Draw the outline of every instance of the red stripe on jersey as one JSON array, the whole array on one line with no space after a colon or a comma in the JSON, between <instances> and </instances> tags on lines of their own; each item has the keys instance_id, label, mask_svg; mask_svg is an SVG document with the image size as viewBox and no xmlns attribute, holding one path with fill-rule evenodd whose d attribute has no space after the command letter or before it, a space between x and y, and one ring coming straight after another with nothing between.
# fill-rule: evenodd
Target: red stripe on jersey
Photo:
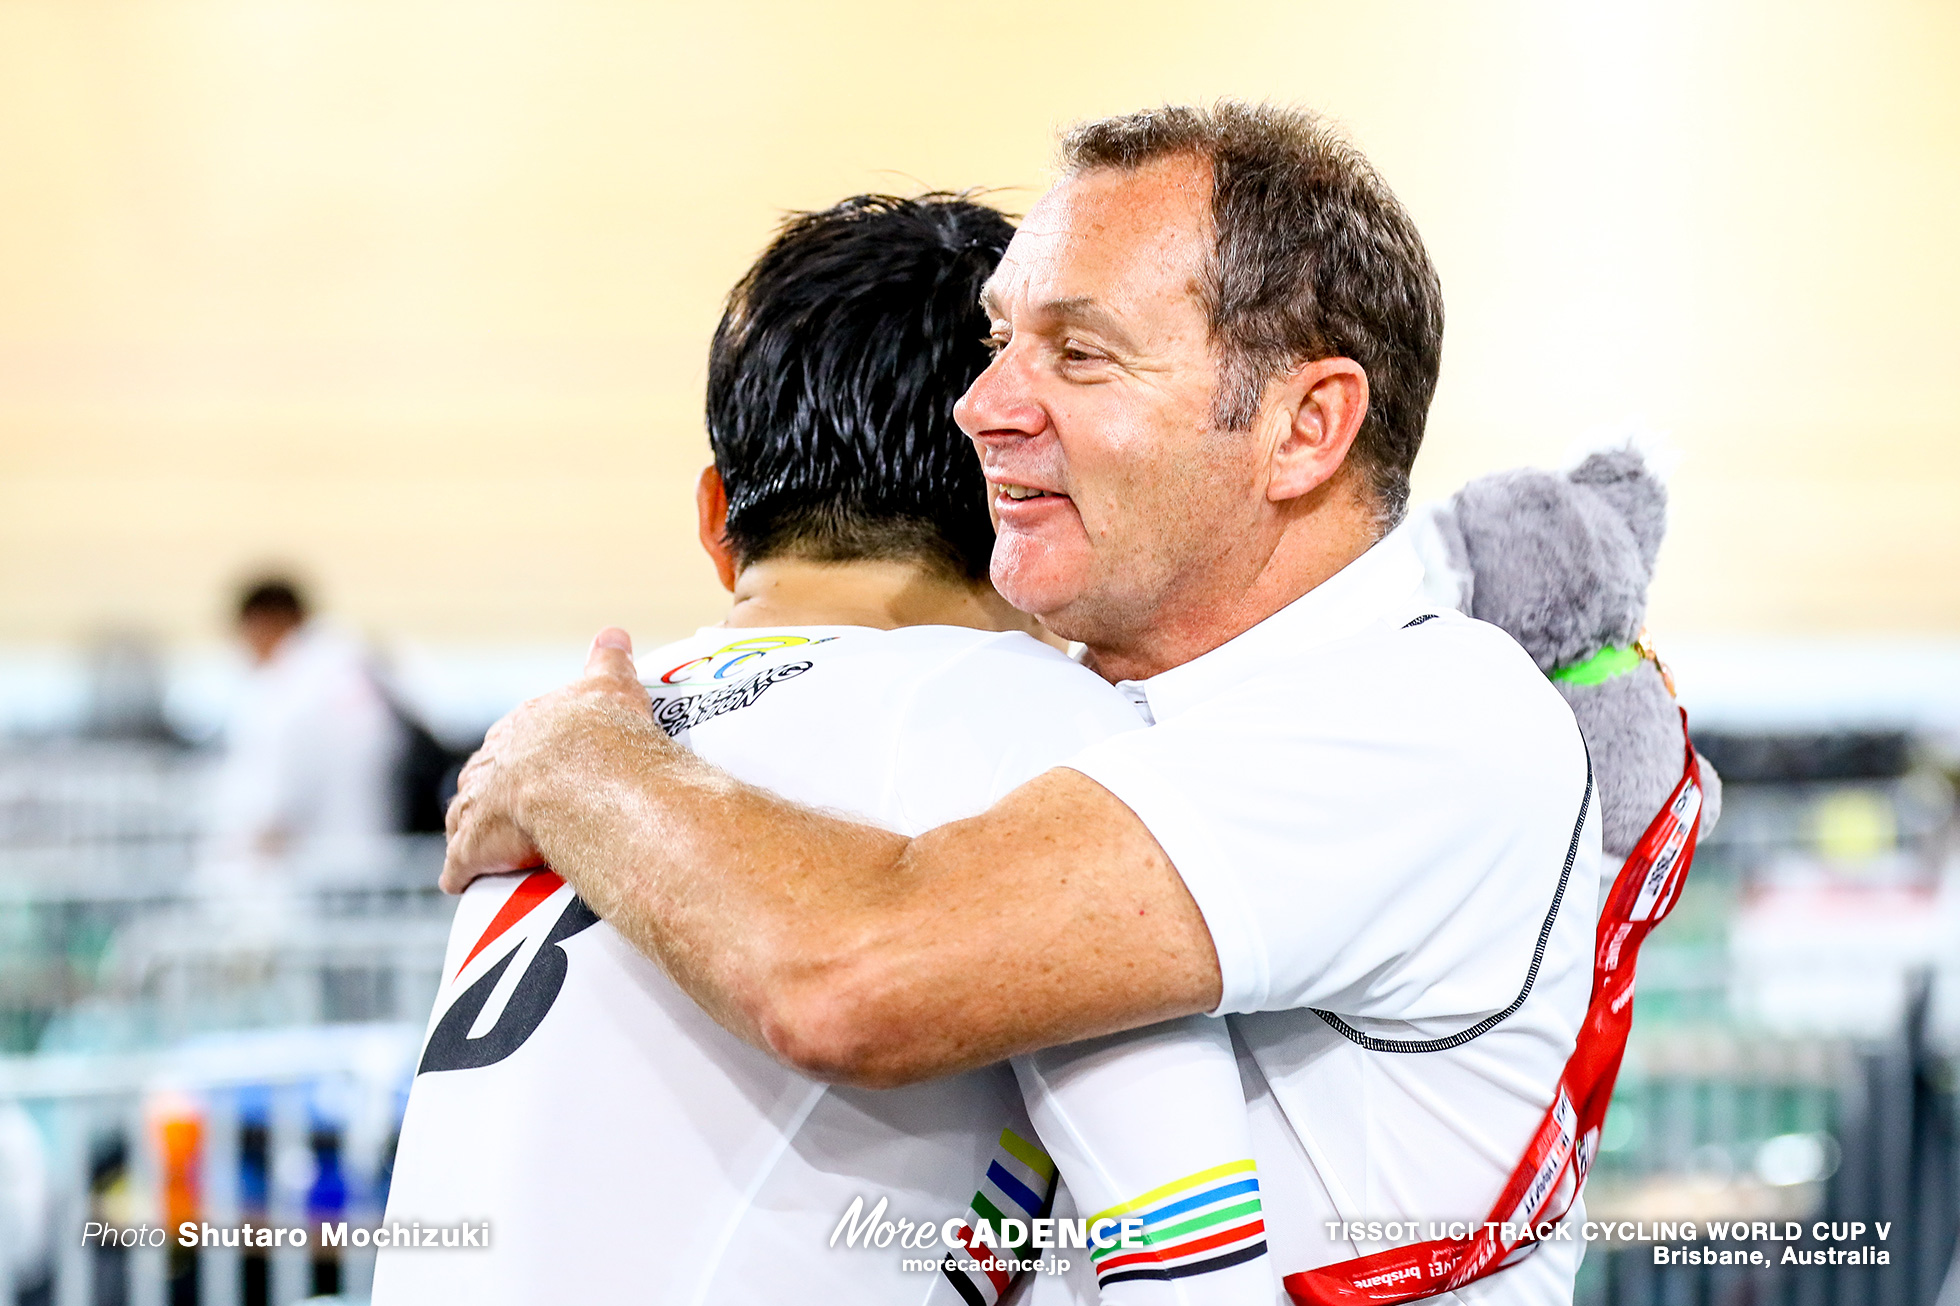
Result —
<instances>
[{"instance_id":1,"label":"red stripe on jersey","mask_svg":"<svg viewBox=\"0 0 1960 1306\"><path fill-rule=\"evenodd\" d=\"M992 1283L997 1293L1004 1293L1009 1285L1010 1277L993 1248L981 1249L985 1244L977 1244L971 1226L963 1225L955 1237L959 1243L979 1265L982 1271Z\"/></svg>"},{"instance_id":2,"label":"red stripe on jersey","mask_svg":"<svg viewBox=\"0 0 1960 1306\"><path fill-rule=\"evenodd\" d=\"M563 884L562 879L547 869L529 874L505 901L458 969L457 975L488 946Z\"/></svg>"},{"instance_id":3,"label":"red stripe on jersey","mask_svg":"<svg viewBox=\"0 0 1960 1306\"><path fill-rule=\"evenodd\" d=\"M1263 1218L1189 1242L1173 1244L1162 1248L1152 1248L1107 1259L1096 1266L1096 1273L1100 1275L1116 1267L1142 1263L1154 1263L1177 1258L1222 1246L1264 1231Z\"/></svg>"}]
</instances>

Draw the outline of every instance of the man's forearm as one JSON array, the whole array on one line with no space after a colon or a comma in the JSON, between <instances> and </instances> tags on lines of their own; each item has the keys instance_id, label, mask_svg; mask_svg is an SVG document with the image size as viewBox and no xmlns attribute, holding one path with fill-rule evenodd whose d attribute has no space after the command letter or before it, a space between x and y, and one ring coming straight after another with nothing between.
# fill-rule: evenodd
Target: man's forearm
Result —
<instances>
[{"instance_id":1,"label":"man's forearm","mask_svg":"<svg viewBox=\"0 0 1960 1306\"><path fill-rule=\"evenodd\" d=\"M981 815L907 838L802 807L732 778L672 742L652 723L646 694L621 647L596 643L585 679L521 707L496 725L463 773L449 815L444 887L458 893L473 877L547 862L726 1028L809 1074L867 1085L911 1083L1022 1053L1215 1008L1221 989L1217 954L1196 903L1150 831L1105 788L1065 767L1038 776Z\"/></svg>"},{"instance_id":2,"label":"man's forearm","mask_svg":"<svg viewBox=\"0 0 1960 1306\"><path fill-rule=\"evenodd\" d=\"M815 1070L829 1057L812 1045L824 1013L809 1010L826 995L853 989L838 969L860 969L874 942L864 917L895 889L893 869L908 840L878 829L837 820L742 783L671 742L656 725L621 711L595 708L571 745L526 780L518 816L552 867L574 885L586 902L727 1028L766 1051Z\"/></svg>"}]
</instances>

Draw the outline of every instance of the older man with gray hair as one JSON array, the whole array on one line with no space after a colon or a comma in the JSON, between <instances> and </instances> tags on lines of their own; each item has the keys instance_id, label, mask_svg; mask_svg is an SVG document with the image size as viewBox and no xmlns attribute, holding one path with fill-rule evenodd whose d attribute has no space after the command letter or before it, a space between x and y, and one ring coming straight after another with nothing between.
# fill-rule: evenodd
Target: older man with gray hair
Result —
<instances>
[{"instance_id":1,"label":"older man with gray hair","mask_svg":"<svg viewBox=\"0 0 1960 1306\"><path fill-rule=\"evenodd\" d=\"M985 467L998 533L991 574L1002 596L1083 647L1082 662L1122 689L1149 728L1110 738L1017 789L984 814L909 838L800 807L734 780L676 746L652 722L623 631L601 633L585 678L502 721L468 769L453 811L445 886L545 859L727 1028L806 1073L864 1085L897 1085L1195 1012L1230 1018L1251 1118L1275 1271L1289 1275L1485 1218L1547 1110L1587 1008L1599 836L1590 768L1570 711L1521 649L1497 628L1424 605L1419 562L1396 531L1438 372L1441 290L1411 219L1361 155L1311 115L1227 103L1140 113L1080 126L1064 142L1061 179L1030 212L985 292L996 357L956 410ZM1552 1229L1541 1253L1456 1291L1464 1301L1567 1302L1581 1244ZM1009 698L999 704L999 729L1041 731Z\"/></svg>"}]
</instances>

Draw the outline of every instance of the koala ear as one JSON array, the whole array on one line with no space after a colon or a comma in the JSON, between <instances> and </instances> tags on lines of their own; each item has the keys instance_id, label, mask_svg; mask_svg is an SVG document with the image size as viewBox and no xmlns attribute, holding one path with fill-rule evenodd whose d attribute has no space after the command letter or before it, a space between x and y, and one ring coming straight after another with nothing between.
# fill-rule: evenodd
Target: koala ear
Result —
<instances>
[{"instance_id":1,"label":"koala ear","mask_svg":"<svg viewBox=\"0 0 1960 1306\"><path fill-rule=\"evenodd\" d=\"M1648 468L1640 452L1630 446L1592 453L1567 475L1572 482L1589 487L1609 503L1626 522L1635 539L1644 564L1651 578L1666 527L1667 494L1664 485Z\"/></svg>"}]
</instances>

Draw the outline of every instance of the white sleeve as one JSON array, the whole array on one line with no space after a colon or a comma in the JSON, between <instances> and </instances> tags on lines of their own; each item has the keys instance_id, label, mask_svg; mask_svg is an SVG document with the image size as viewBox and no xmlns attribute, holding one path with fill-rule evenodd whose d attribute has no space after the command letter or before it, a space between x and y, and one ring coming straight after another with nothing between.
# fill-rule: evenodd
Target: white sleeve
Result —
<instances>
[{"instance_id":1,"label":"white sleeve","mask_svg":"<svg viewBox=\"0 0 1960 1306\"><path fill-rule=\"evenodd\" d=\"M1275 1297L1236 1058L1223 1020L1195 1017L1024 1057L1015 1062L1032 1121L1069 1184L1081 1216L1139 1220L1141 1245L1077 1253L1094 1257L1104 1303L1210 1306L1269 1306ZM972 647L939 667L914 688L894 777L908 826L920 830L973 814L1092 744L1143 727L1133 707L1099 677L1033 640L1009 636Z\"/></svg>"},{"instance_id":2,"label":"white sleeve","mask_svg":"<svg viewBox=\"0 0 1960 1306\"><path fill-rule=\"evenodd\" d=\"M1265 1242L1263 1212L1238 1068L1224 1019L1198 1016L1016 1058L1013 1063L1030 1115L1045 1147L1058 1166L1083 1217L1108 1241L1129 1235L1130 1244L1088 1250L1105 1306L1271 1306L1276 1288Z\"/></svg>"},{"instance_id":3,"label":"white sleeve","mask_svg":"<svg viewBox=\"0 0 1960 1306\"><path fill-rule=\"evenodd\" d=\"M1003 635L967 647L913 684L893 762L893 783L905 829L920 831L977 814L1025 782L1065 762L1090 745L1143 725L1124 696L1096 675L1052 649L1022 635Z\"/></svg>"},{"instance_id":4,"label":"white sleeve","mask_svg":"<svg viewBox=\"0 0 1960 1306\"><path fill-rule=\"evenodd\" d=\"M1409 635L1414 652L1370 640L1335 647L1305 675L1294 668L1244 682L1148 729L1092 746L1069 763L1129 806L1169 856L1203 914L1221 964L1222 996L1214 1015L1316 1007L1367 1020L1433 1022L1450 1031L1510 1003L1535 972L1542 931L1568 898L1589 921L1598 839L1585 749L1570 711L1520 648L1481 623L1436 621ZM1590 952L1590 930L1566 936Z\"/></svg>"},{"instance_id":5,"label":"white sleeve","mask_svg":"<svg viewBox=\"0 0 1960 1306\"><path fill-rule=\"evenodd\" d=\"M302 754L305 744L305 721L290 700L265 687L256 687L228 722L223 759L214 786L211 826L214 833L246 843L272 831L290 829L308 792Z\"/></svg>"}]
</instances>

